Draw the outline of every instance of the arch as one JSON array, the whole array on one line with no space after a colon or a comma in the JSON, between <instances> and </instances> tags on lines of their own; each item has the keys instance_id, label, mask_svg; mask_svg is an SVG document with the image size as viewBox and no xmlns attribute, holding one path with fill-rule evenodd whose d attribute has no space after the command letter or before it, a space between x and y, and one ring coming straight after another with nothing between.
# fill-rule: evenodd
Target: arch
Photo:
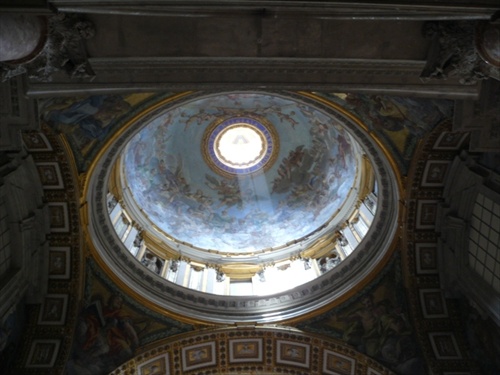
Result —
<instances>
[{"instance_id":1,"label":"arch","mask_svg":"<svg viewBox=\"0 0 500 375\"><path fill-rule=\"evenodd\" d=\"M117 368L109 375L123 375L127 374L148 375L158 374L167 375L210 374L223 374L227 375L248 374L272 375L276 374L315 375L354 374L388 375L393 373L376 361L336 340L306 333L289 327L272 328L268 327L245 327L216 329L182 335L156 342L141 353Z\"/></svg>"}]
</instances>

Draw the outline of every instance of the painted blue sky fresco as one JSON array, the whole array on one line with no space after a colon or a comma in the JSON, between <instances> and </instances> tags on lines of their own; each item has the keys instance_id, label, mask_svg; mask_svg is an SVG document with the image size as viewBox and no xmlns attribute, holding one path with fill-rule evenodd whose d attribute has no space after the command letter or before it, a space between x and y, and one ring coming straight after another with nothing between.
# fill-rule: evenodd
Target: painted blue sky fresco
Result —
<instances>
[{"instance_id":1,"label":"painted blue sky fresco","mask_svg":"<svg viewBox=\"0 0 500 375\"><path fill-rule=\"evenodd\" d=\"M251 93L230 93L201 97L165 111L145 125L130 142L125 151L124 166L129 187L137 203L160 229L177 239L202 248L230 252L248 252L281 245L308 234L329 220L341 206L353 185L356 172L356 159L351 139L338 121L310 105L275 95ZM274 165L265 172L229 178L216 173L207 166L201 152L203 133L211 123L235 116L258 116L274 126L279 136L279 155Z\"/></svg>"}]
</instances>

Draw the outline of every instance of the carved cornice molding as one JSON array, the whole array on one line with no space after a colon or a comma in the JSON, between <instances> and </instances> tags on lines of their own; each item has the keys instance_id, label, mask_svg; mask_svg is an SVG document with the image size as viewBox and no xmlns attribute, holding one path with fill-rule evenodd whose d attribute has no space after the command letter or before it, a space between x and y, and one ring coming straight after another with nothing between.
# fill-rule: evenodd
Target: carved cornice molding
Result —
<instances>
[{"instance_id":1,"label":"carved cornice molding","mask_svg":"<svg viewBox=\"0 0 500 375\"><path fill-rule=\"evenodd\" d=\"M280 73L285 69L290 73L308 73L323 72L334 73L338 72L355 74L364 73L374 73L390 75L413 74L424 67L425 62L412 60L377 60L355 59L321 58L266 57L212 57L208 58L200 57L160 57L136 58L130 57L128 58L91 58L90 60L97 71L105 73L111 70L116 73L116 69L141 70L169 69L178 71L197 70L204 72L211 70L236 70L250 73L254 71L270 73Z\"/></svg>"},{"instance_id":2,"label":"carved cornice molding","mask_svg":"<svg viewBox=\"0 0 500 375\"><path fill-rule=\"evenodd\" d=\"M419 76L426 62L413 60L375 60L353 59L311 58L242 58L220 57L215 58L183 57L172 57L168 58L90 58L89 60L97 76L92 83L73 82L63 75L57 75L51 83L30 82L29 95L40 96L55 94L76 94L83 91L97 93L168 90L177 91L198 89L209 90L242 89L269 89L343 91L401 95L413 95L454 98L476 98L478 90L477 86L463 86L456 80L423 83Z\"/></svg>"},{"instance_id":3,"label":"carved cornice molding","mask_svg":"<svg viewBox=\"0 0 500 375\"><path fill-rule=\"evenodd\" d=\"M181 1L169 0L152 1L122 0L109 0L105 2L98 0L50 0L51 4L61 11L87 13L120 14L174 16L193 17L226 16L247 14L262 18L277 17L310 17L340 19L400 19L418 20L441 19L487 19L499 8L494 0L484 0L475 2L473 6L469 4L460 5L455 2L443 0L431 4L427 1L416 1L409 3L405 1L388 1L377 3L356 3L344 1L311 1L255 0L233 1L216 0L201 3L195 0L185 0Z\"/></svg>"}]
</instances>

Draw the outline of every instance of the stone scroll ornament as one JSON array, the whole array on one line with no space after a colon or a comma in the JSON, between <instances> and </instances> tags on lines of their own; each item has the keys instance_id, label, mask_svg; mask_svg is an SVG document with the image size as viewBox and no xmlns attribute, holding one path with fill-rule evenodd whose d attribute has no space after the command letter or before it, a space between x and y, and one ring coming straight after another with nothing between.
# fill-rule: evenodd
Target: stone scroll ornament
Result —
<instances>
[{"instance_id":1,"label":"stone scroll ornament","mask_svg":"<svg viewBox=\"0 0 500 375\"><path fill-rule=\"evenodd\" d=\"M13 61L9 62L0 62L0 76L2 81L6 81L13 77L26 73L28 78L43 81L50 81L53 73L60 71L65 71L71 78L79 78L92 80L96 76L88 60L86 51L84 41L94 36L95 32L94 25L80 15L75 15L63 13L59 13L52 16L47 19L47 40L41 51L31 60L17 64Z\"/></svg>"},{"instance_id":2,"label":"stone scroll ornament","mask_svg":"<svg viewBox=\"0 0 500 375\"><path fill-rule=\"evenodd\" d=\"M470 85L474 84L478 81L490 78L500 80L500 66L490 59L485 59L485 54L481 51L489 50L489 56L497 56L499 47L495 43L491 43L491 38L500 35L500 24L484 21L443 21L441 22L428 22L424 24L424 35L431 40L426 64L420 76L422 80L457 78L461 84Z\"/></svg>"}]
</instances>

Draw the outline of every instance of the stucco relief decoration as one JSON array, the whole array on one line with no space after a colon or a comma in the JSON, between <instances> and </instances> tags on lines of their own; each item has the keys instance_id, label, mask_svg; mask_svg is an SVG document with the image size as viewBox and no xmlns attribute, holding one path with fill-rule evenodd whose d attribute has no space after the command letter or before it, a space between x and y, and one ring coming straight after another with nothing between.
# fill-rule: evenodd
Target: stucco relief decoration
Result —
<instances>
[{"instance_id":1,"label":"stucco relief decoration","mask_svg":"<svg viewBox=\"0 0 500 375\"><path fill-rule=\"evenodd\" d=\"M350 137L338 121L309 105L278 96L253 93L234 93L197 99L166 111L145 125L127 146L123 162L127 183L137 204L155 225L174 238L204 249L216 249L222 252L249 252L281 245L307 235L323 225L340 209L355 181L357 164ZM239 117L261 118L277 135L273 148L279 151L273 164L246 174L222 175L208 164L202 154L204 132L216 121Z\"/></svg>"},{"instance_id":2,"label":"stucco relief decoration","mask_svg":"<svg viewBox=\"0 0 500 375\"><path fill-rule=\"evenodd\" d=\"M484 61L484 56L493 56L498 55L498 47L490 48L493 44L491 38L498 34L498 28L491 26L485 28L483 23L467 21L446 21L444 22L427 22L424 26L424 35L431 40L426 65L423 70L420 77L425 80L434 79L445 79L454 77L458 78L460 83L468 85L473 84L480 80L491 78L500 79L500 69L489 61ZM486 34L484 30L490 31Z\"/></svg>"},{"instance_id":3,"label":"stucco relief decoration","mask_svg":"<svg viewBox=\"0 0 500 375\"><path fill-rule=\"evenodd\" d=\"M93 37L95 33L94 26L90 21L79 15L68 14L64 13L59 13L48 18L48 31L47 40L40 53L31 60L18 64L14 61L6 62L0 62L0 71L2 82L14 77L26 73L28 77L34 79L42 81L51 81L51 74L61 71L65 71L71 78L93 79L95 74L88 60L84 41Z\"/></svg>"}]
</instances>

